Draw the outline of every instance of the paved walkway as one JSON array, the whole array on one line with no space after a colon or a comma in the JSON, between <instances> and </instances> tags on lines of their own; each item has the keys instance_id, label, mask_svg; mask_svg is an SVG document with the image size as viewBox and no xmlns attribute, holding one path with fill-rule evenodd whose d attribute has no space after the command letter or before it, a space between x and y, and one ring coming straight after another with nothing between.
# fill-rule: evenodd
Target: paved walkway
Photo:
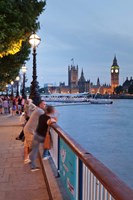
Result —
<instances>
[{"instance_id":1,"label":"paved walkway","mask_svg":"<svg viewBox=\"0 0 133 200\"><path fill-rule=\"evenodd\" d=\"M20 125L19 117L17 116L4 115L0 115L0 200L14 200L12 199L21 200L49 200L50 198L48 194L48 193L42 170L37 171L35 172L31 172L30 169L29 165L24 165L23 162L23 144L22 142L15 139L18 135L20 132L22 128ZM38 159L38 166L40 166L41 168L40 163Z\"/></svg>"}]
</instances>

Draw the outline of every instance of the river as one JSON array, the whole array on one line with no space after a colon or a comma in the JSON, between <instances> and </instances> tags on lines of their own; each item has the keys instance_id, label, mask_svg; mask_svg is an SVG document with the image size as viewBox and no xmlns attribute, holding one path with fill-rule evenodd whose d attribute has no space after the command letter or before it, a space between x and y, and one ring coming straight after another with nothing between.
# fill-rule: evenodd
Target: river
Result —
<instances>
[{"instance_id":1,"label":"river","mask_svg":"<svg viewBox=\"0 0 133 200\"><path fill-rule=\"evenodd\" d=\"M56 107L59 113L59 119L58 123L62 128L64 130L89 152L93 154L100 161L109 168L122 180L129 186L133 189L133 100L114 100L112 105L82 105L60 106Z\"/></svg>"}]
</instances>

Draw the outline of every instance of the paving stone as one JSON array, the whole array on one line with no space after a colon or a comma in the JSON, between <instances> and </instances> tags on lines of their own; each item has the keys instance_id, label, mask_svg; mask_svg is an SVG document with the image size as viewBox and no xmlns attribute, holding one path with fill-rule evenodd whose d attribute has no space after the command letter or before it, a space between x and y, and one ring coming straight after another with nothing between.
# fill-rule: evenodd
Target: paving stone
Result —
<instances>
[{"instance_id":1,"label":"paving stone","mask_svg":"<svg viewBox=\"0 0 133 200\"><path fill-rule=\"evenodd\" d=\"M22 129L22 126L19 126L20 123L17 116L14 117L9 115L10 116L0 116L0 200L14 200L12 199L21 200L49 200L48 192L42 171L43 170L40 170L36 172L31 172L30 170L30 166L28 165L24 165L23 160L23 144L22 142L15 139L18 135ZM37 163L40 167L39 159ZM14 125L16 124L17 126Z\"/></svg>"}]
</instances>

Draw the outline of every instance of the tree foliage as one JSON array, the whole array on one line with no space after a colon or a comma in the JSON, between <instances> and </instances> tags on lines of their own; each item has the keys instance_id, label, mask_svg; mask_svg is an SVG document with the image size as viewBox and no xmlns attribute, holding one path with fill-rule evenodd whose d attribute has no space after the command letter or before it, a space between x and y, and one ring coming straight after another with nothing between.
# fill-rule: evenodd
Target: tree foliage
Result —
<instances>
[{"instance_id":1,"label":"tree foliage","mask_svg":"<svg viewBox=\"0 0 133 200\"><path fill-rule=\"evenodd\" d=\"M0 81L1 83L8 82L15 77L25 60L28 60L28 58L30 51L30 47L28 43L28 39L31 34L36 31L40 28L38 20L39 15L43 12L46 3L45 1L31 0L1 0L0 3L0 57Z\"/></svg>"},{"instance_id":2,"label":"tree foliage","mask_svg":"<svg viewBox=\"0 0 133 200\"><path fill-rule=\"evenodd\" d=\"M133 84L131 84L128 89L128 93L131 94L133 94Z\"/></svg>"},{"instance_id":3,"label":"tree foliage","mask_svg":"<svg viewBox=\"0 0 133 200\"><path fill-rule=\"evenodd\" d=\"M116 94L121 94L123 92L123 88L120 84L119 86L117 86L114 90Z\"/></svg>"}]
</instances>

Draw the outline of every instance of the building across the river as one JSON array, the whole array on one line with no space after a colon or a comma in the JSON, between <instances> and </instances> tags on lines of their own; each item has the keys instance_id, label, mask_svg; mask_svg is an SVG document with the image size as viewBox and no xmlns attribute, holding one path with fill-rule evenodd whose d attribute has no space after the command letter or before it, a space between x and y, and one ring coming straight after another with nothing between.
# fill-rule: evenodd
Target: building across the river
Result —
<instances>
[{"instance_id":1,"label":"building across the river","mask_svg":"<svg viewBox=\"0 0 133 200\"><path fill-rule=\"evenodd\" d=\"M79 69L78 65L76 66L74 66L74 64L70 66L68 66L68 85L65 85L65 82L62 82L57 86L48 87L49 94L50 93L78 93L89 92L90 94L94 94L98 93L103 94L111 94L114 92L114 88L118 86L119 84L119 65L118 67L116 56L114 56L113 63L110 69L110 74L111 78L110 83L112 84L106 85L108 84L101 85L98 77L97 82L95 86L90 80L86 80L84 75L83 68L79 78Z\"/></svg>"}]
</instances>

